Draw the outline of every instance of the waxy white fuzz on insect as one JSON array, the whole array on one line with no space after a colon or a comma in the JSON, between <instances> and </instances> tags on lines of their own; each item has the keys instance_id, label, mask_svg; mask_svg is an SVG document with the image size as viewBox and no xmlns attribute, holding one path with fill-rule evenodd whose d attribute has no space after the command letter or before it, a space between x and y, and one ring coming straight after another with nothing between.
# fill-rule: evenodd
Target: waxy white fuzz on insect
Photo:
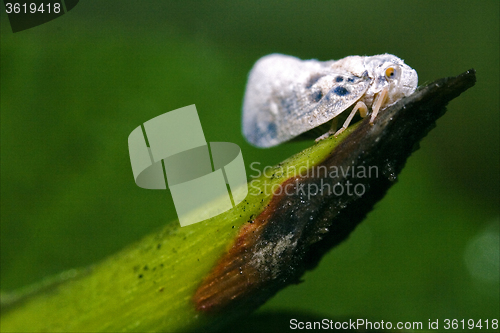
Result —
<instances>
[{"instance_id":1,"label":"waxy white fuzz on insect","mask_svg":"<svg viewBox=\"0 0 500 333\"><path fill-rule=\"evenodd\" d=\"M348 125L357 111L363 117L371 113L370 123L374 121L378 112L393 104L403 97L411 95L417 87L418 79L416 71L405 64L403 60L393 55L387 54L371 56L352 56L336 61L301 60L295 57L278 54L271 54L258 60L250 72L243 105L243 134L251 144L260 147L271 147L292 139L314 128L333 120L331 130L320 138L324 138L332 134L339 135ZM341 129L336 132L336 123L334 118L352 106L351 112Z\"/></svg>"}]
</instances>

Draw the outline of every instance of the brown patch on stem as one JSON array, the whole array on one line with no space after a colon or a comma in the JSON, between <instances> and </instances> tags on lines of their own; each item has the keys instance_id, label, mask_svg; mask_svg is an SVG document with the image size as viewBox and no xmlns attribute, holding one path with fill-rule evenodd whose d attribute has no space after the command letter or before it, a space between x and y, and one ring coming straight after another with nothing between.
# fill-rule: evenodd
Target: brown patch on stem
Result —
<instances>
[{"instance_id":1,"label":"brown patch on stem","mask_svg":"<svg viewBox=\"0 0 500 333\"><path fill-rule=\"evenodd\" d=\"M281 197L286 194L283 193L279 195L274 195L267 207L253 221L253 223L246 223L240 229L234 243L229 250L219 261L215 267L197 290L194 296L197 311L209 311L225 307L232 301L243 297L261 284L267 279L251 263L250 259L255 251L255 248L261 237L264 229L281 201ZM285 181L283 184L293 182L299 177L295 177Z\"/></svg>"}]
</instances>

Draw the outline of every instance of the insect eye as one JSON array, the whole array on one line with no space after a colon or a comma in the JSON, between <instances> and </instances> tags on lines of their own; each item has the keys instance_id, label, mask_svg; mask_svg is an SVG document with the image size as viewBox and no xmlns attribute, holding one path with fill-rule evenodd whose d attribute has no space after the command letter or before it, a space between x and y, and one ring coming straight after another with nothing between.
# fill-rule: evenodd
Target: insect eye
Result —
<instances>
[{"instance_id":1,"label":"insect eye","mask_svg":"<svg viewBox=\"0 0 500 333\"><path fill-rule=\"evenodd\" d=\"M385 70L385 74L386 78L390 79L395 77L396 75L396 69L393 67L389 67Z\"/></svg>"}]
</instances>

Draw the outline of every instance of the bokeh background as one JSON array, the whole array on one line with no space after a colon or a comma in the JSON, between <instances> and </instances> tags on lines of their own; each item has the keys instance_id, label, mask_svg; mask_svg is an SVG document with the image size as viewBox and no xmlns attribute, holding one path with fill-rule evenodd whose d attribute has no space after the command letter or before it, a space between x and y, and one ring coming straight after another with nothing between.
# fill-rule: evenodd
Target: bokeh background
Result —
<instances>
[{"instance_id":1,"label":"bokeh background","mask_svg":"<svg viewBox=\"0 0 500 333\"><path fill-rule=\"evenodd\" d=\"M240 145L250 178L250 163L259 162L262 167L276 164L314 142L292 143L265 150L252 147L241 137L241 108L247 75L254 62L261 56L275 52L322 60L339 59L349 55L396 54L418 71L420 85L473 68L477 69L477 85L449 104L448 111L408 161L396 184L347 241L325 256L317 269L304 275L302 283L282 291L256 312L255 319L278 311L283 314L275 323L277 331L289 327L288 319L303 313L319 318L366 318L376 321L420 321L452 319L500 319L499 301L499 75L500 1L298 1L268 2L123 1L82 1L67 14L44 25L13 34L2 4L1 25L1 96L1 291L13 290L70 268L90 265L177 218L169 191L144 190L134 185L127 148L127 136L139 124L165 112L196 103L207 141L229 141Z\"/></svg>"}]
</instances>

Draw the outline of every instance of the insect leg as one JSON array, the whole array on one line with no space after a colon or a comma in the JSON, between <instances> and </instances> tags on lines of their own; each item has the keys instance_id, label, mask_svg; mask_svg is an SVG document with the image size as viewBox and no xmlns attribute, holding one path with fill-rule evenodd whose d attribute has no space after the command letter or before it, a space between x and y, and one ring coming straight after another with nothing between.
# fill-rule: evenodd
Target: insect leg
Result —
<instances>
[{"instance_id":1,"label":"insect leg","mask_svg":"<svg viewBox=\"0 0 500 333\"><path fill-rule=\"evenodd\" d=\"M373 123L378 113L380 108L383 104L388 94L388 88L386 87L384 88L383 88L376 98L375 102L373 104L372 109L372 113L370 121L370 124L373 125Z\"/></svg>"},{"instance_id":2,"label":"insect leg","mask_svg":"<svg viewBox=\"0 0 500 333\"><path fill-rule=\"evenodd\" d=\"M355 114L359 110L360 115L362 118L366 117L367 113L368 113L368 109L365 103L360 101L355 105L355 106L344 123L343 126L333 135L336 137L340 134L347 128Z\"/></svg>"},{"instance_id":3,"label":"insect leg","mask_svg":"<svg viewBox=\"0 0 500 333\"><path fill-rule=\"evenodd\" d=\"M332 133L337 129L338 123L338 118L336 117L334 118L333 118L331 122L331 126L329 132Z\"/></svg>"},{"instance_id":4,"label":"insect leg","mask_svg":"<svg viewBox=\"0 0 500 333\"><path fill-rule=\"evenodd\" d=\"M331 120L330 130L319 137L315 139L315 141L316 143L327 138L334 133L338 125L338 118L336 117Z\"/></svg>"}]
</instances>

